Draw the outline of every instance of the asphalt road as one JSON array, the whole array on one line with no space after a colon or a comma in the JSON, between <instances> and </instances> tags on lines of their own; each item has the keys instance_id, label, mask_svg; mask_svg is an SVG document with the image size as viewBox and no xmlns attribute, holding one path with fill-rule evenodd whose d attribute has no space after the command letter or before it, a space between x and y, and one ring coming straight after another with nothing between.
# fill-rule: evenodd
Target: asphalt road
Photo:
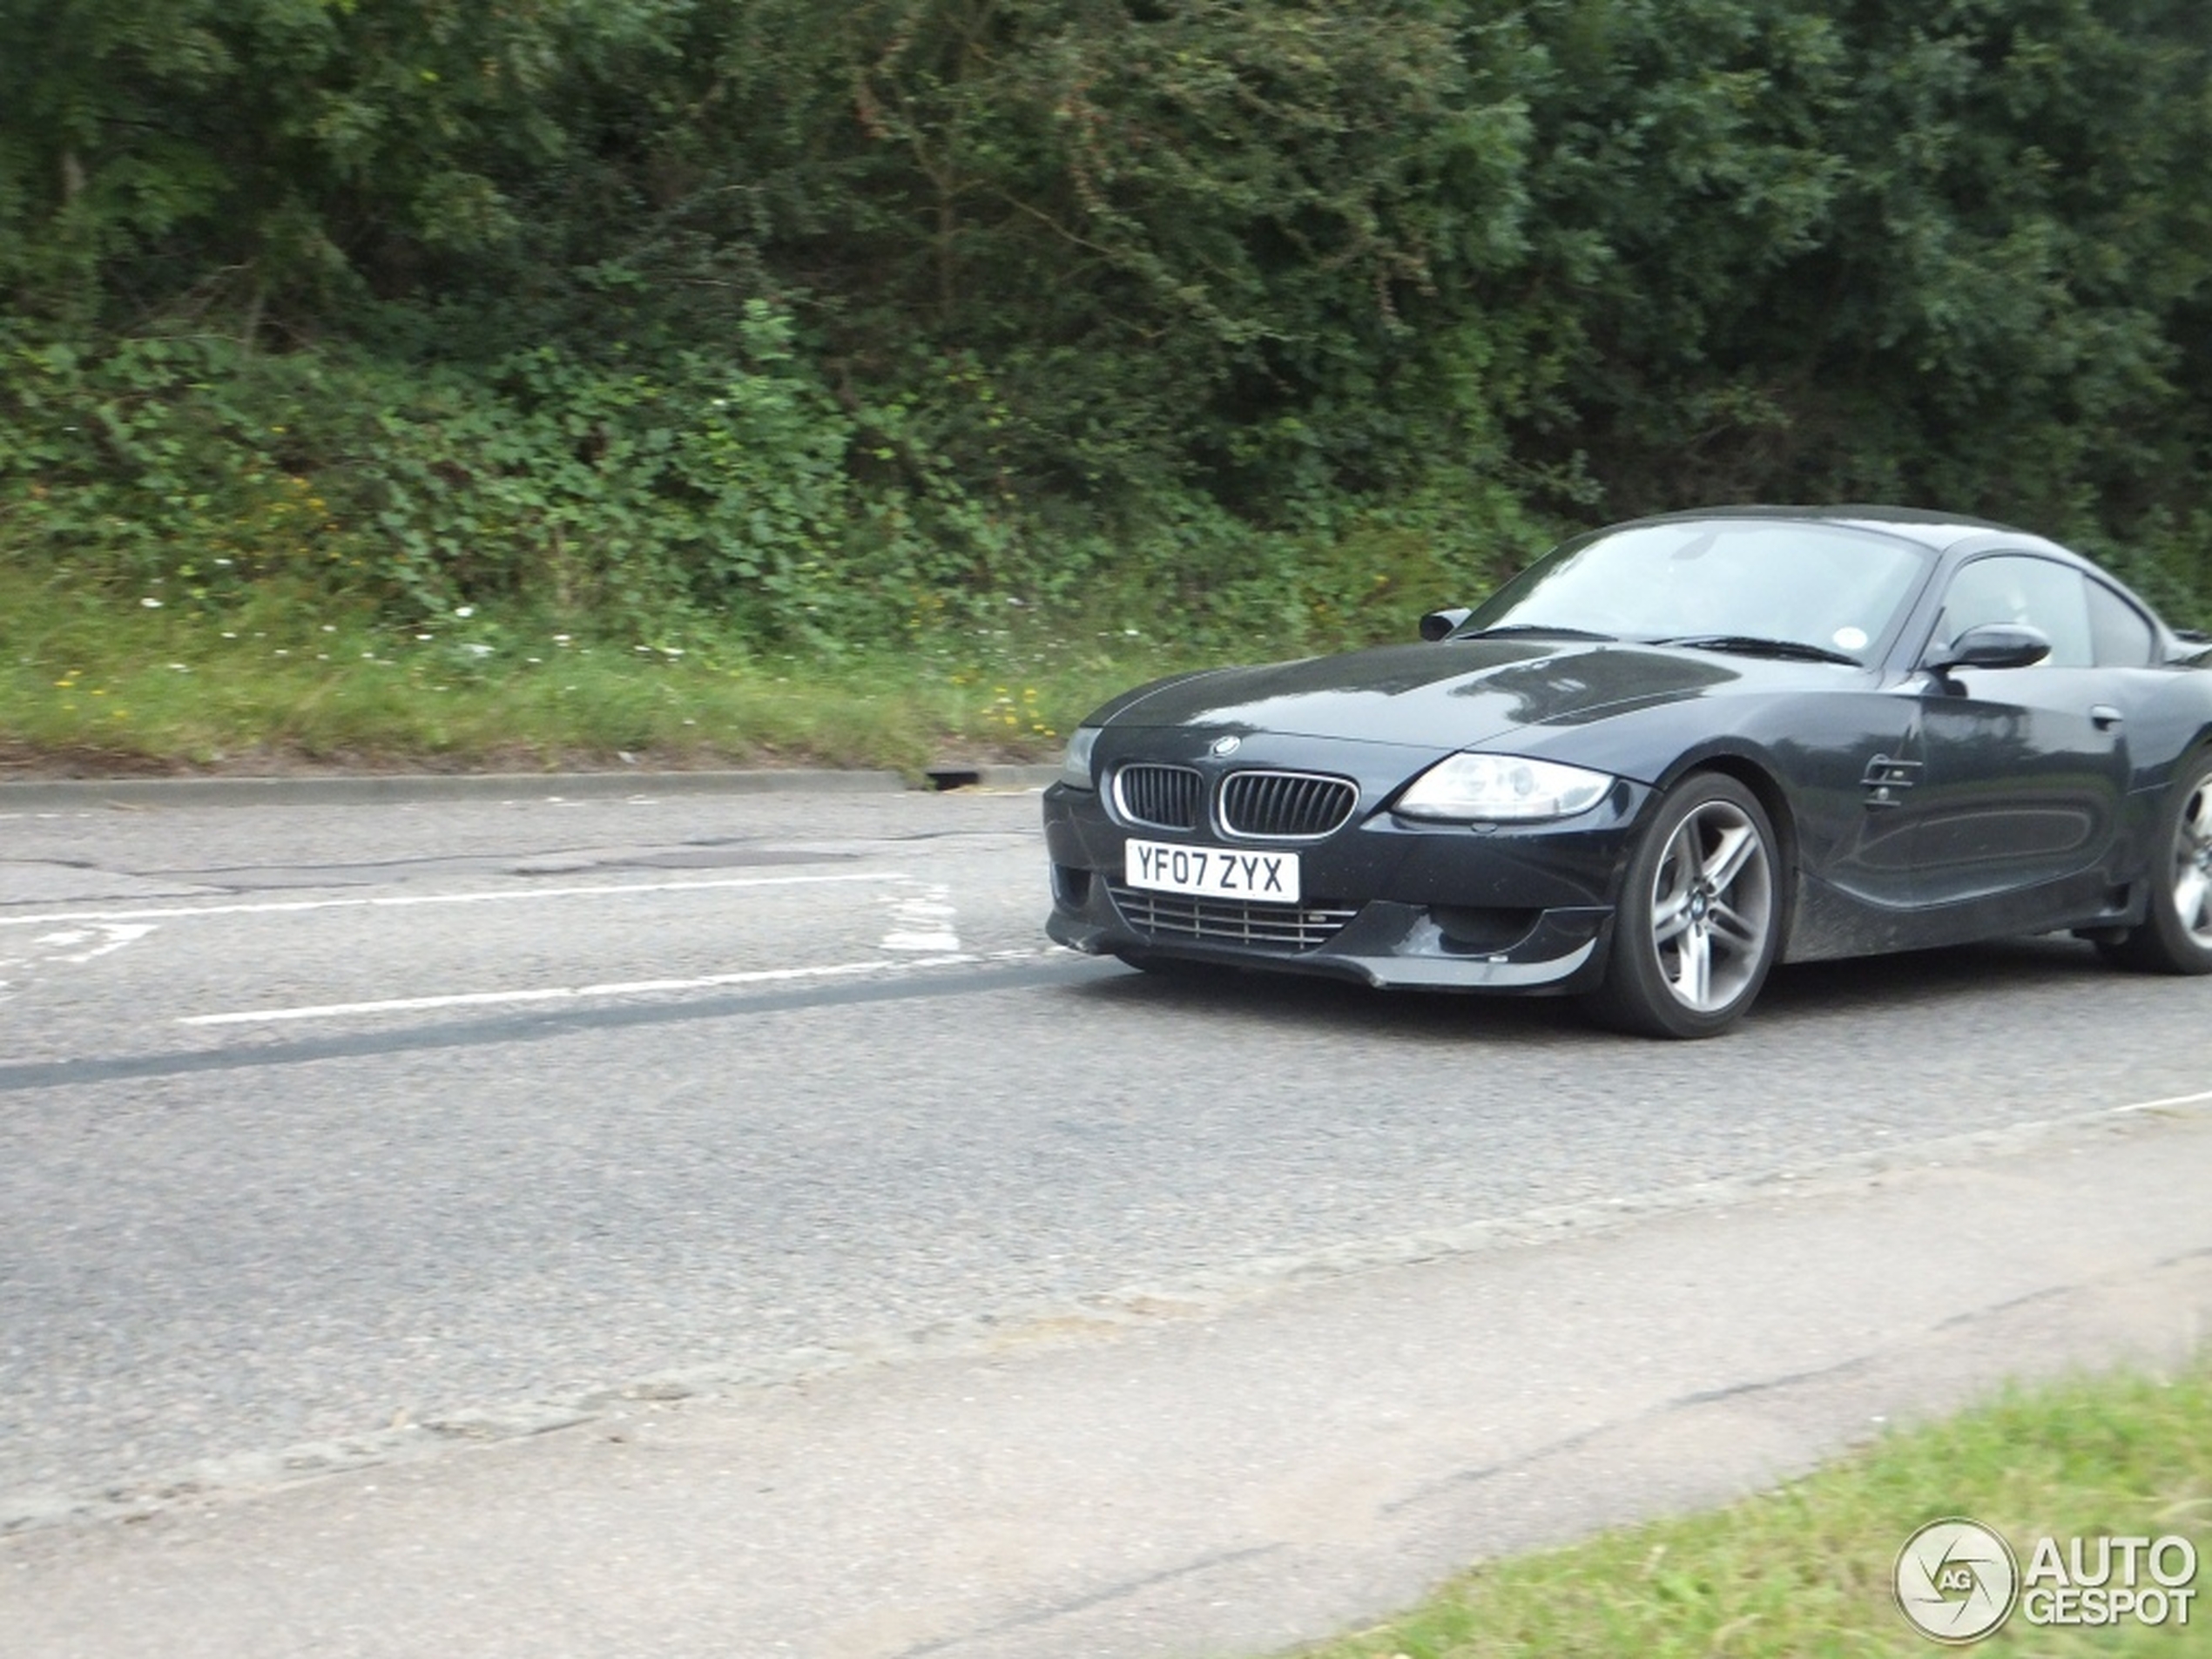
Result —
<instances>
[{"instance_id":1,"label":"asphalt road","mask_svg":"<svg viewBox=\"0 0 2212 1659\"><path fill-rule=\"evenodd\" d=\"M1957 1137L2204 1091L2207 986L2107 971L2086 948L2054 941L1780 972L1745 1028L1719 1043L1663 1046L1597 1034L1559 1002L1478 1002L1277 981L1163 983L1047 948L1035 795L961 793L13 812L0 825L0 1528L140 1509L183 1487L223 1488L550 1426L613 1398L722 1392L1086 1309L1420 1258L1492 1229L1663 1204L1870 1157L1898 1169L1957 1156Z\"/></svg>"}]
</instances>

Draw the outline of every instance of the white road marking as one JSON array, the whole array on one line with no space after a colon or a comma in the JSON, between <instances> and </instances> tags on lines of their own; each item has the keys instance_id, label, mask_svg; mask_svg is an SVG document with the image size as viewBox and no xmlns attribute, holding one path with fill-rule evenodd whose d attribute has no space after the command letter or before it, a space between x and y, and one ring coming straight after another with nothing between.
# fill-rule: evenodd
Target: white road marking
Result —
<instances>
[{"instance_id":1,"label":"white road marking","mask_svg":"<svg viewBox=\"0 0 2212 1659\"><path fill-rule=\"evenodd\" d=\"M880 974L920 968L968 964L978 960L971 955L958 954L904 961L875 961L820 966L753 970L687 978L461 994L184 1016L176 1024L200 1027L316 1019L492 1005L540 1002Z\"/></svg>"},{"instance_id":2,"label":"white road marking","mask_svg":"<svg viewBox=\"0 0 2212 1659\"><path fill-rule=\"evenodd\" d=\"M955 924L955 908L950 901L950 886L942 883L926 886L915 896L899 899L893 906L893 927L881 941L880 948L889 951L932 952L958 951L961 948Z\"/></svg>"},{"instance_id":3,"label":"white road marking","mask_svg":"<svg viewBox=\"0 0 2212 1659\"><path fill-rule=\"evenodd\" d=\"M2212 1089L2185 1096L2173 1096L2107 1109L2111 1116L2202 1104L2212 1104Z\"/></svg>"},{"instance_id":4,"label":"white road marking","mask_svg":"<svg viewBox=\"0 0 2212 1659\"><path fill-rule=\"evenodd\" d=\"M294 914L338 908L395 908L436 905L508 902L556 898L619 896L631 894L755 888L852 882L903 882L913 879L905 872L873 872L818 875L745 878L522 889L452 894L394 895L111 911L66 912L21 916L0 916L0 927L159 921L227 915Z\"/></svg>"},{"instance_id":5,"label":"white road marking","mask_svg":"<svg viewBox=\"0 0 2212 1659\"><path fill-rule=\"evenodd\" d=\"M154 923L99 922L37 936L30 942L36 947L56 948L39 956L0 958L0 969L20 969L44 963L84 964L124 948L157 931ZM23 981L0 978L0 1002L11 999ZM91 948L73 951L70 948L90 945Z\"/></svg>"},{"instance_id":6,"label":"white road marking","mask_svg":"<svg viewBox=\"0 0 2212 1659\"><path fill-rule=\"evenodd\" d=\"M33 944L67 947L104 940L89 949L76 954L54 955L47 959L68 963L83 964L119 949L157 931L152 923L99 922L90 927L39 936Z\"/></svg>"}]
</instances>

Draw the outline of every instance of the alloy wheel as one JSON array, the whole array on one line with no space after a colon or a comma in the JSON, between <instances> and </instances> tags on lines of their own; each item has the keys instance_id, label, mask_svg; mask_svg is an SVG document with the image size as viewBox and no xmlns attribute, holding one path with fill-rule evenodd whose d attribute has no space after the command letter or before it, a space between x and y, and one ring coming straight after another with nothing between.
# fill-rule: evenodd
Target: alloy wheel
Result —
<instances>
[{"instance_id":1,"label":"alloy wheel","mask_svg":"<svg viewBox=\"0 0 2212 1659\"><path fill-rule=\"evenodd\" d=\"M2173 884L2175 916L2182 928L2200 947L2212 950L2212 773L2199 778L2191 796L2184 802L2177 819L2173 853Z\"/></svg>"},{"instance_id":2,"label":"alloy wheel","mask_svg":"<svg viewBox=\"0 0 2212 1659\"><path fill-rule=\"evenodd\" d=\"M1761 830L1740 807L1725 799L1699 804L1676 827L1657 864L1650 909L1652 938L1662 977L1675 998L1686 1008L1703 1014L1729 1008L1757 981L1771 936L1774 880L1770 856Z\"/></svg>"}]
</instances>

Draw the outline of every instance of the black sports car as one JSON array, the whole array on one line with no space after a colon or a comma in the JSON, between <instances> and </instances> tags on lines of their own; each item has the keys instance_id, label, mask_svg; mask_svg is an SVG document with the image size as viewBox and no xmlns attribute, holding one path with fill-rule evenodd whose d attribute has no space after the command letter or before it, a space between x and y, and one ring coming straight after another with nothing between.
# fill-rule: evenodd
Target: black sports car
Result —
<instances>
[{"instance_id":1,"label":"black sports car","mask_svg":"<svg viewBox=\"0 0 2212 1659\"><path fill-rule=\"evenodd\" d=\"M2045 539L1993 523L1899 509L1723 509L1639 520L1567 542L1475 609L1424 618L1425 644L1169 678L1118 697L1082 723L1044 803L1055 941L1149 968L1205 964L1332 974L1381 985L1578 994L1609 1024L1673 1038L1718 1035L1743 1016L1773 964L2072 929L2121 963L2165 972L2212 973L2212 648L2173 629L2094 564Z\"/></svg>"}]
</instances>

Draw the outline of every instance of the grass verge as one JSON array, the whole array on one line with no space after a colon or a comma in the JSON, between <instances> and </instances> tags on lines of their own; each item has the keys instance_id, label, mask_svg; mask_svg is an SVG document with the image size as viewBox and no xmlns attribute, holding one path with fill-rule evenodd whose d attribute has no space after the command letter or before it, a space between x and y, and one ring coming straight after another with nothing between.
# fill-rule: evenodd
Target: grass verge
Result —
<instances>
[{"instance_id":1,"label":"grass verge","mask_svg":"<svg viewBox=\"0 0 2212 1659\"><path fill-rule=\"evenodd\" d=\"M1020 617L998 628L944 631L900 649L752 651L707 625L632 638L550 615L493 617L464 608L435 626L398 631L362 608L265 584L222 609L111 596L0 571L0 776L360 769L524 770L624 763L677 767L793 764L890 767L914 774L934 762L1042 759L1055 753L1074 722L1114 691L1184 664L1176 652L1124 629L1070 632Z\"/></svg>"},{"instance_id":2,"label":"grass verge","mask_svg":"<svg viewBox=\"0 0 2212 1659\"><path fill-rule=\"evenodd\" d=\"M1896 1554L1916 1527L1936 1518L1966 1515L2001 1531L2027 1565L2036 1540L2180 1534L2195 1542L2200 1563L2188 1624L2064 1629L2032 1625L2020 1615L1970 1651L1994 1655L2173 1656L2212 1652L2212 1359L2174 1379L2127 1373L2015 1392L1954 1419L1897 1433L1804 1480L1721 1510L1617 1531L1573 1547L1482 1566L1447 1587L1425 1605L1383 1626L1298 1652L1301 1659L1565 1659L1564 1656L1711 1656L1933 1655L1946 1650L1906 1625L1892 1599Z\"/></svg>"}]
</instances>

